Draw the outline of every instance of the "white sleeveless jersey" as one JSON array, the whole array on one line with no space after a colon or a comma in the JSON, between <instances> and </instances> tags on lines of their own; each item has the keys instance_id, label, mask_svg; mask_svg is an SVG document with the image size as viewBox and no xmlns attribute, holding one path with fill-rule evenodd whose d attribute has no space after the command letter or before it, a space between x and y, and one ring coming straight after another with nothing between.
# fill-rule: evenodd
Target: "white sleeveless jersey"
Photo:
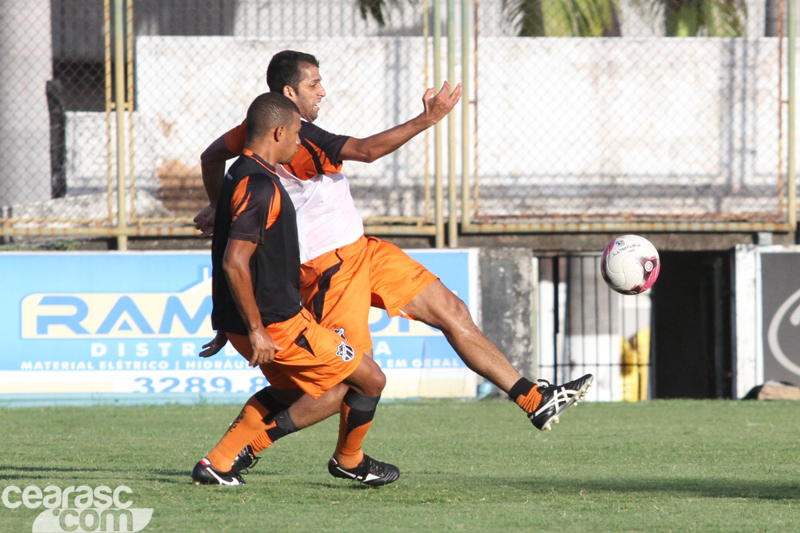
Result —
<instances>
[{"instance_id":1,"label":"white sleeveless jersey","mask_svg":"<svg viewBox=\"0 0 800 533\"><path fill-rule=\"evenodd\" d=\"M299 133L300 145L290 163L276 167L281 183L289 194L296 210L301 259L303 263L320 255L358 240L364 233L363 221L356 209L347 180L341 172L343 163L339 159L339 152L350 137L330 133L307 121L303 121ZM225 134L226 148L235 153L242 153L246 140L246 120Z\"/></svg>"},{"instance_id":2,"label":"white sleeveless jersey","mask_svg":"<svg viewBox=\"0 0 800 533\"><path fill-rule=\"evenodd\" d=\"M304 180L299 179L282 166L278 165L277 172L295 207L297 217L300 257L302 263L335 249L354 242L364 234L363 220L357 211L346 177L342 173L318 174Z\"/></svg>"}]
</instances>

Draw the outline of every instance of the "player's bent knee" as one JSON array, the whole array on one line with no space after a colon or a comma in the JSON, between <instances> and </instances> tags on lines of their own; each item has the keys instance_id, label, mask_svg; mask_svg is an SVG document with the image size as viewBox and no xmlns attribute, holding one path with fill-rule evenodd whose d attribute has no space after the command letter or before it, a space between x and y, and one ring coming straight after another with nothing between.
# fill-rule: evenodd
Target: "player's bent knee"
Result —
<instances>
[{"instance_id":1,"label":"player's bent knee","mask_svg":"<svg viewBox=\"0 0 800 533\"><path fill-rule=\"evenodd\" d=\"M377 364L373 360L369 359L368 367L367 369L369 377L367 379L370 390L367 394L371 396L377 396L381 394L386 384L386 376Z\"/></svg>"},{"instance_id":2,"label":"player's bent knee","mask_svg":"<svg viewBox=\"0 0 800 533\"><path fill-rule=\"evenodd\" d=\"M349 386L361 393L370 396L379 396L382 392L386 383L386 379L385 375L377 364L372 359L364 358L356 369L346 381Z\"/></svg>"},{"instance_id":3,"label":"player's bent knee","mask_svg":"<svg viewBox=\"0 0 800 533\"><path fill-rule=\"evenodd\" d=\"M375 372L373 378L375 387L379 389L382 392L386 385L386 377L380 368L376 364L377 372Z\"/></svg>"}]
</instances>

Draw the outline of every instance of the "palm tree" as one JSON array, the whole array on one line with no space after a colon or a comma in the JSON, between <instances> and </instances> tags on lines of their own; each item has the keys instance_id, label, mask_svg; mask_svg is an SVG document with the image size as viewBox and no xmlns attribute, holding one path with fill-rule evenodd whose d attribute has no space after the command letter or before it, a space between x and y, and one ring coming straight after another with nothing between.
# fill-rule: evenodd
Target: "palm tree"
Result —
<instances>
[{"instance_id":1,"label":"palm tree","mask_svg":"<svg viewBox=\"0 0 800 533\"><path fill-rule=\"evenodd\" d=\"M510 22L517 25L519 36L620 36L619 6L617 0L502 0L504 10Z\"/></svg>"},{"instance_id":2,"label":"palm tree","mask_svg":"<svg viewBox=\"0 0 800 533\"><path fill-rule=\"evenodd\" d=\"M516 25L518 36L620 36L620 9L619 0L502 0L503 8L510 23ZM727 37L744 35L747 13L746 0L630 0L632 5L645 7L656 20L663 13L664 32L668 36L696 36L701 35ZM372 16L381 26L385 25L384 10L388 4L398 5L399 0L356 0L363 19Z\"/></svg>"},{"instance_id":3,"label":"palm tree","mask_svg":"<svg viewBox=\"0 0 800 533\"><path fill-rule=\"evenodd\" d=\"M517 27L518 36L620 36L620 30L618 0L502 0L503 9L509 22ZM356 0L361 14L364 19L370 16L381 26L385 26L384 10L388 4L398 5L399 0Z\"/></svg>"},{"instance_id":4,"label":"palm tree","mask_svg":"<svg viewBox=\"0 0 800 533\"><path fill-rule=\"evenodd\" d=\"M745 0L631 0L634 5L642 6L649 10L654 18L663 13L665 35L682 37L703 35L715 37L732 37L744 35L746 25L747 9Z\"/></svg>"},{"instance_id":5,"label":"palm tree","mask_svg":"<svg viewBox=\"0 0 800 533\"><path fill-rule=\"evenodd\" d=\"M368 15L372 16L380 26L385 26L385 20L383 15L383 11L387 4L387 0L357 0L357 4L359 8L362 17L365 21ZM388 0L388 3L396 5L399 0Z\"/></svg>"}]
</instances>

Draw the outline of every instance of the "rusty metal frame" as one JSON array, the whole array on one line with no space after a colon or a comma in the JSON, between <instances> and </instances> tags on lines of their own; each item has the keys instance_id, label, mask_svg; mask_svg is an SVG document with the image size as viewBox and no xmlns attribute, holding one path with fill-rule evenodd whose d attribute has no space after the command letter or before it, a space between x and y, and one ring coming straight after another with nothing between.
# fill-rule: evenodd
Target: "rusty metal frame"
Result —
<instances>
[{"instance_id":1,"label":"rusty metal frame","mask_svg":"<svg viewBox=\"0 0 800 533\"><path fill-rule=\"evenodd\" d=\"M456 245L458 235L516 233L677 232L780 232L795 231L797 224L795 161L795 72L796 0L780 0L781 9L788 3L789 19L788 40L782 25L779 29L779 117L788 116L788 138L784 140L782 128L779 134L779 184L781 205L778 213L694 216L663 216L653 217L613 214L601 220L590 220L579 215L552 216L535 218L513 217L481 217L478 211L479 185L477 134L478 120L478 0L461 0L460 57L464 91L462 102L462 135L460 153L455 150L454 123L449 123L449 205L447 227L444 218L443 132L441 124L426 133L425 160L431 162L428 135L433 134L433 181L427 162L425 168L425 215L412 217L378 216L365 218L365 232L373 235L429 236L434 238L436 246ZM103 0L104 15L107 213L96 218L0 218L0 236L105 237L118 238L124 249L126 237L197 236L190 217L158 218L136 218L135 213L134 131L134 0ZM425 86L429 83L429 67L433 70L434 86L442 82L441 3L446 0L424 0ZM453 75L455 60L455 0L447 0L448 74ZM454 172L455 156L461 157L461 193L453 195L459 176ZM783 96L783 68L788 68L788 97ZM112 31L112 23L122 25L123 14L127 23L124 32ZM784 149L788 154L788 169L783 176ZM112 123L116 123L117 143L114 151ZM428 20L432 13L435 22L431 38ZM455 197L460 200L460 213L456 213ZM429 55L429 41L433 43L432 64ZM115 205L124 206L115 218ZM785 65L783 50L785 43L788 51ZM460 221L460 233L454 230ZM118 198L114 201L115 186Z\"/></svg>"},{"instance_id":2,"label":"rusty metal frame","mask_svg":"<svg viewBox=\"0 0 800 533\"><path fill-rule=\"evenodd\" d=\"M784 43L783 17L779 14L778 114L782 120L785 106L789 121L786 147L783 142L783 130L779 124L779 163L777 188L779 205L779 213L688 215L671 215L650 216L616 213L612 215L593 214L591 218L604 220L587 220L587 216L573 215L531 217L519 216L488 216L479 214L479 175L478 121L479 110L478 57L479 50L477 25L479 0L472 0L474 8L472 62L473 66L472 79L474 83L474 114L472 148L474 152L471 186L462 183L461 204L461 233L466 234L536 233L673 232L792 232L797 228L797 205L796 198L794 120L795 91L794 87L795 65L796 0L789 0L788 59L787 63L789 92L788 99L782 97L782 76L784 67L782 51ZM470 179L465 146L462 180ZM783 173L784 149L788 152L788 166L786 180ZM462 47L462 63L468 65L468 47ZM780 0L780 10L787 0ZM747 221L748 215L758 220Z\"/></svg>"}]
</instances>

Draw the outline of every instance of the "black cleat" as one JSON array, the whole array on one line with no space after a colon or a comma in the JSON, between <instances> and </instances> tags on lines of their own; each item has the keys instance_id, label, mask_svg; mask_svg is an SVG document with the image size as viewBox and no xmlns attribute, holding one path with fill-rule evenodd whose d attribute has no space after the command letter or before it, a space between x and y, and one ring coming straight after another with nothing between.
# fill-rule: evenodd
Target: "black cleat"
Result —
<instances>
[{"instance_id":1,"label":"black cleat","mask_svg":"<svg viewBox=\"0 0 800 533\"><path fill-rule=\"evenodd\" d=\"M239 453L234 460L231 468L231 472L237 474L248 474L249 470L247 469L254 467L261 458L253 452L253 448L249 445L246 445Z\"/></svg>"},{"instance_id":2,"label":"black cleat","mask_svg":"<svg viewBox=\"0 0 800 533\"><path fill-rule=\"evenodd\" d=\"M551 424L559 422L559 417L565 410L583 400L587 391L592 384L594 379L593 375L587 374L580 378L562 385L554 386L545 380L539 380L538 384L542 397L540 404L534 412L527 415L535 427L541 430L551 430Z\"/></svg>"},{"instance_id":3,"label":"black cleat","mask_svg":"<svg viewBox=\"0 0 800 533\"><path fill-rule=\"evenodd\" d=\"M204 458L196 464L192 471L191 476L196 484L201 485L243 485L246 483L241 476L232 470L227 472L222 472L213 467L207 459Z\"/></svg>"},{"instance_id":4,"label":"black cleat","mask_svg":"<svg viewBox=\"0 0 800 533\"><path fill-rule=\"evenodd\" d=\"M399 469L393 465L375 460L365 454L364 457L357 467L351 469L347 469L339 465L338 461L332 457L328 464L328 470L332 476L345 479L355 480L370 486L379 486L391 483L397 480L400 475Z\"/></svg>"}]
</instances>

